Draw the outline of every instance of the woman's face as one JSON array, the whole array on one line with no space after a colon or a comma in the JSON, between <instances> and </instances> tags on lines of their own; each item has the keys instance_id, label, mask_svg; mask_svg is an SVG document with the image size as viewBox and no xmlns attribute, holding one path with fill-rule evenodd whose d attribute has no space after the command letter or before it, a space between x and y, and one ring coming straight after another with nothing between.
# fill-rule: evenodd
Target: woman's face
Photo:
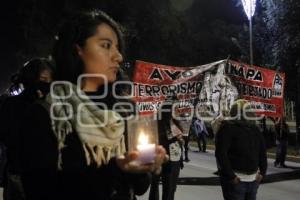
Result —
<instances>
[{"instance_id":1,"label":"woman's face","mask_svg":"<svg viewBox=\"0 0 300 200\"><path fill-rule=\"evenodd\" d=\"M89 37L85 42L84 48L77 46L78 53L82 60L84 64L84 74L102 75L106 78L108 82L112 82L116 80L116 77L119 70L120 64L123 60L121 53L119 52L118 39L117 35L113 29L108 25L103 23L97 27L96 32L93 36ZM97 77L86 77L84 80L84 85L97 87L101 86L104 82L102 78Z\"/></svg>"}]
</instances>

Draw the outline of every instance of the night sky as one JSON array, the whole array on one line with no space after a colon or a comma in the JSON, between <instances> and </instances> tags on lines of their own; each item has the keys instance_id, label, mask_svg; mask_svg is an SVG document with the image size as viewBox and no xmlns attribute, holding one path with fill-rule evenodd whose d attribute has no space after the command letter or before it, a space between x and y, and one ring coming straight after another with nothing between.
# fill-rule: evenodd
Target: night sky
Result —
<instances>
[{"instance_id":1,"label":"night sky","mask_svg":"<svg viewBox=\"0 0 300 200\"><path fill-rule=\"evenodd\" d=\"M0 19L1 24L0 41L1 46L0 55L0 92L3 92L9 85L10 76L17 71L18 67L15 63L15 60L17 49L20 43L19 39L20 35L20 30L18 30L22 27L18 24L16 16L16 9L15 4L17 2L11 1L7 1L7 3L5 6L1 5L1 15Z\"/></svg>"},{"instance_id":2,"label":"night sky","mask_svg":"<svg viewBox=\"0 0 300 200\"><path fill-rule=\"evenodd\" d=\"M26 60L30 59L29 55L34 56L43 56L51 54L50 48L43 48L44 44L39 44L39 39L35 40L34 36L30 35L30 41L25 40L31 27L37 25L28 23L31 17L36 17L39 15L30 15L27 11L35 7L42 11L45 10L44 14L59 21L63 14L62 7L68 5L73 7L73 9L85 7L86 8L97 6L112 15L113 18L122 23L126 22L127 17L125 12L127 0L93 1L86 0L80 1L60 0L44 0L38 1L30 0L21 2L14 0L6 1L6 5L1 5L1 30L0 34L1 49L0 60L1 58L0 69L0 92L2 93L9 85L10 76L16 72ZM241 6L237 6L235 1L230 0L169 0L174 2L172 8L181 13L181 16L188 17L190 20L186 27L193 26L201 16L205 16L206 23L208 23L212 20L219 19L228 23L235 24L240 24L241 26L247 22L247 20ZM56 31L46 25L45 26L39 27L41 34L48 32L47 36L43 37L43 42L47 41L47 37L54 37ZM143 3L132 4L133 0L129 0L132 5L136 6L136 9L142 12L148 1L141 1L137 0L136 2L143 2ZM119 7L124 13L110 12L110 7L117 11L116 7ZM27 42L32 43L35 49L31 49ZM154 11L148 14L154 16L157 11ZM204 63L192 63L195 65L206 64ZM111 5L106 5L107 1ZM163 1L157 1L158 4ZM24 31L26 28L27 32Z\"/></svg>"}]
</instances>

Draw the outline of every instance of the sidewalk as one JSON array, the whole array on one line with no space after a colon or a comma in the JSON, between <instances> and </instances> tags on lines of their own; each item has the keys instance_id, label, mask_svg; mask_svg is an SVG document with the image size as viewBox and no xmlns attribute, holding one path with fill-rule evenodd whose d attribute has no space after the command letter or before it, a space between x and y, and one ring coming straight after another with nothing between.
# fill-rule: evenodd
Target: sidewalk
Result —
<instances>
[{"instance_id":1,"label":"sidewalk","mask_svg":"<svg viewBox=\"0 0 300 200\"><path fill-rule=\"evenodd\" d=\"M296 154L296 149L295 151L294 147L288 147L288 153L286 157L286 161L290 161L300 163L300 154ZM270 158L275 159L276 153L273 153L276 151L276 147L271 147L273 148L267 149L267 154L268 158ZM215 148L215 147L212 143L211 145L209 140L208 139L207 149L214 150ZM194 147L192 148L197 148L197 143L194 141L190 141L190 146Z\"/></svg>"},{"instance_id":2,"label":"sidewalk","mask_svg":"<svg viewBox=\"0 0 300 200\"><path fill-rule=\"evenodd\" d=\"M184 168L180 172L180 177L177 186L177 191L175 194L175 200L180 200L184 199L189 200L200 200L198 198L210 200L223 199L221 188L219 181L219 177L212 173L217 169L215 160L214 151L209 149L207 153L199 152L197 146L192 146L189 152L189 156L191 161L185 164ZM259 200L279 200L283 199L288 200L292 200L299 199L300 193L300 163L286 161L287 168L277 168L273 166L274 159L270 158L268 160L268 166L267 175L260 186L257 198ZM138 200L148 200L149 190L145 194L138 198Z\"/></svg>"},{"instance_id":3,"label":"sidewalk","mask_svg":"<svg viewBox=\"0 0 300 200\"><path fill-rule=\"evenodd\" d=\"M300 163L300 154L296 151L295 147L292 147L288 146L288 150L286 158L287 161L290 161ZM273 147L267 150L268 151L267 154L268 158L272 158L275 159L276 155L275 150L276 152L276 147Z\"/></svg>"}]
</instances>

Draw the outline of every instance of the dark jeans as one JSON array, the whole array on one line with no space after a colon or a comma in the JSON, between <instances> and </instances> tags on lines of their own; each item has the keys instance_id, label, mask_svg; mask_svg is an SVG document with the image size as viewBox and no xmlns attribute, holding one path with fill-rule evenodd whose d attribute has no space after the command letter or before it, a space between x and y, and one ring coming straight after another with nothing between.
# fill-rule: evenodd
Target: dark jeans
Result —
<instances>
[{"instance_id":1,"label":"dark jeans","mask_svg":"<svg viewBox=\"0 0 300 200\"><path fill-rule=\"evenodd\" d=\"M174 197L177 185L177 180L179 176L180 168L180 162L175 162L169 161L168 163L163 166L163 169L161 175L153 175L151 184L149 196L149 200L159 200L159 182L161 176L162 182L162 200L174 200Z\"/></svg>"},{"instance_id":2,"label":"dark jeans","mask_svg":"<svg viewBox=\"0 0 300 200\"><path fill-rule=\"evenodd\" d=\"M260 184L256 181L250 182L240 182L237 184L233 184L232 182L221 177L220 179L224 200L256 200L256 196L259 185Z\"/></svg>"},{"instance_id":3,"label":"dark jeans","mask_svg":"<svg viewBox=\"0 0 300 200\"><path fill-rule=\"evenodd\" d=\"M199 134L201 135L197 136L197 142L199 150L200 151L206 152L206 150L207 136L204 134ZM203 144L202 148L201 146L201 140Z\"/></svg>"},{"instance_id":4,"label":"dark jeans","mask_svg":"<svg viewBox=\"0 0 300 200\"><path fill-rule=\"evenodd\" d=\"M285 159L286 161L287 147L287 141L279 141L277 142L276 153L276 157L275 164L277 164L284 165Z\"/></svg>"}]
</instances>

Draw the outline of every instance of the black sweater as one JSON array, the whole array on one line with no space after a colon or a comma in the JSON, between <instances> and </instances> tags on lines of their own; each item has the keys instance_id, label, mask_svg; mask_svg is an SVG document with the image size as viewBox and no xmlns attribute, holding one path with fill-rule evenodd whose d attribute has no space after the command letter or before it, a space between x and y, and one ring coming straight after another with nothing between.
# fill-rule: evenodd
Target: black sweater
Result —
<instances>
[{"instance_id":1,"label":"black sweater","mask_svg":"<svg viewBox=\"0 0 300 200\"><path fill-rule=\"evenodd\" d=\"M261 174L264 176L266 172L267 166L267 161L266 150L263 136L255 125L245 121L224 121L220 128L220 129L216 136L216 149L215 154L220 166L221 171L221 175L227 179L233 179L235 176L234 171L243 173L248 174L255 173L259 169Z\"/></svg>"},{"instance_id":2,"label":"black sweater","mask_svg":"<svg viewBox=\"0 0 300 200\"><path fill-rule=\"evenodd\" d=\"M115 163L115 159L111 159L108 165L103 165L99 168L92 166L87 166L82 145L76 133L69 133L65 142L66 146L63 150L62 154L63 162L63 171L57 171L57 160L58 154L57 145L57 141L51 128L49 113L41 104L35 104L30 108L24 121L24 132L22 140L22 167L23 171L21 175L24 186L27 199L55 200L60 199L86 199L84 200L99 199L103 200L110 199L122 199L127 200L131 199L132 190L137 195L142 194L146 191L150 183L148 174L135 174L125 173L120 170Z\"/></svg>"}]
</instances>

